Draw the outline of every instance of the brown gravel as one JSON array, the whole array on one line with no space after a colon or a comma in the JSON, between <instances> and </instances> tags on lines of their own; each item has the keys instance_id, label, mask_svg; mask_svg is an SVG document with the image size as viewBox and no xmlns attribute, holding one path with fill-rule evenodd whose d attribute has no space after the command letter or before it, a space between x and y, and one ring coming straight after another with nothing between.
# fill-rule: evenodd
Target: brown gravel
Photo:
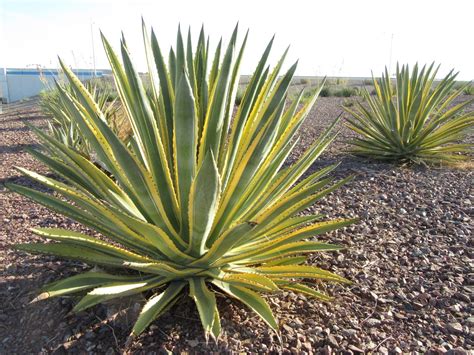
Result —
<instances>
[{"instance_id":1,"label":"brown gravel","mask_svg":"<svg viewBox=\"0 0 474 355\"><path fill-rule=\"evenodd\" d=\"M6 190L2 183L9 181L30 184L12 167L20 166L44 173L46 169L26 153L25 148L35 146L36 140L24 122L44 128L46 122L33 101L8 106L0 116L0 354L48 353L61 354L69 353L112 354L121 352L144 353L165 351L198 353L223 352L342 353L393 353L422 352L464 354L474 350L474 322L473 311L474 289L474 243L472 239L472 161L457 168L409 168L364 161L347 154L345 140L353 134L344 128L337 140L315 165L315 169L341 160L335 175L339 177L356 174L354 180L310 209L325 214L328 218L360 216L360 222L342 230L325 235L321 239L347 246L345 251L313 255L311 262L341 274L354 282L353 286L327 286L327 292L336 297L332 303L322 303L291 293L269 296L268 300L280 321L283 337L281 344L260 320L241 305L223 298L219 298L224 334L219 344L205 344L197 312L192 302L187 298L151 326L148 331L129 347L125 349L125 341L135 314L143 300L139 298L97 307L77 315L69 314L75 298L54 299L29 305L42 284L74 274L88 267L80 262L61 261L47 256L34 256L12 250L11 244L35 240L27 228L35 226L58 226L83 230L80 225ZM299 151L309 144L325 125L338 115L344 99L321 97L302 129L302 141Z\"/></svg>"}]
</instances>

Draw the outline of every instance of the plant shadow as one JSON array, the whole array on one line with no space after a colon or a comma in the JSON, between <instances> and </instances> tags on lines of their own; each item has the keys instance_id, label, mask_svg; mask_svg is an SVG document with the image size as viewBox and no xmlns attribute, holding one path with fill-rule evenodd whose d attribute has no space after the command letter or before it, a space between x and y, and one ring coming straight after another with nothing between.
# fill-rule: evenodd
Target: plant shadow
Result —
<instances>
[{"instance_id":1,"label":"plant shadow","mask_svg":"<svg viewBox=\"0 0 474 355\"><path fill-rule=\"evenodd\" d=\"M0 145L0 154L12 154L22 152L26 152L26 149L40 149L42 145L35 143L31 143L33 144L27 144L7 145Z\"/></svg>"}]
</instances>

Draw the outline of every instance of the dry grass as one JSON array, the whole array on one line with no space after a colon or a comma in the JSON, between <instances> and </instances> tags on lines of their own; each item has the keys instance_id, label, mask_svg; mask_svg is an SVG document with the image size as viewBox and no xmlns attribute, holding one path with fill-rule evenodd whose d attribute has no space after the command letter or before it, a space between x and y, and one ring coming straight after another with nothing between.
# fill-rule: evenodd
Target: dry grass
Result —
<instances>
[{"instance_id":1,"label":"dry grass","mask_svg":"<svg viewBox=\"0 0 474 355\"><path fill-rule=\"evenodd\" d=\"M471 157L468 158L468 159L456 162L453 162L447 163L443 166L446 167L458 170L469 171L474 171L474 159Z\"/></svg>"},{"instance_id":2,"label":"dry grass","mask_svg":"<svg viewBox=\"0 0 474 355\"><path fill-rule=\"evenodd\" d=\"M119 139L123 142L127 142L129 138L130 138L132 134L132 130L129 119L122 105L116 103L116 110L110 115L108 123L111 127L114 132L118 135Z\"/></svg>"}]
</instances>

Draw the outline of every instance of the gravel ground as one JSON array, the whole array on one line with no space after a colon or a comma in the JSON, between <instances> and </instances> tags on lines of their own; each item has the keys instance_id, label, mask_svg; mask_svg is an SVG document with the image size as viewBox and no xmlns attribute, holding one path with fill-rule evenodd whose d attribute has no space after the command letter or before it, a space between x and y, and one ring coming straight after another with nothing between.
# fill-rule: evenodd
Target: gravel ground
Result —
<instances>
[{"instance_id":1,"label":"gravel ground","mask_svg":"<svg viewBox=\"0 0 474 355\"><path fill-rule=\"evenodd\" d=\"M239 304L224 298L218 298L224 333L218 344L205 344L196 309L190 299L186 298L151 326L148 331L126 349L124 344L134 317L144 299L136 298L97 307L77 315L69 313L74 303L75 298L64 298L29 304L41 285L76 273L88 267L84 263L61 261L51 257L30 255L12 250L10 246L14 243L36 240L27 229L36 226L62 227L85 231L80 225L6 190L2 183L9 181L31 184L12 167L20 166L44 173L46 169L26 153L25 148L36 146L36 141L25 122L44 128L46 122L33 101L9 106L0 117L0 354L50 353L59 354L72 353L144 353L165 351L201 353L218 352L346 353L396 353L421 352L462 354L474 351L474 320L473 311L474 289L474 243L472 239L472 162L456 168L409 168L364 161L344 153L347 148L344 142L352 133L343 127L337 140L315 165L315 169L337 161L342 162L335 173L338 178L356 174L354 180L310 209L325 214L329 218L359 216L360 222L342 230L324 235L319 239L347 246L344 251L314 255L310 262L345 276L354 282L351 286L328 285L327 292L336 298L332 303L323 303L288 292L266 297L280 322L282 333L282 344L256 316ZM339 113L343 98L320 98L303 128L299 153Z\"/></svg>"}]
</instances>

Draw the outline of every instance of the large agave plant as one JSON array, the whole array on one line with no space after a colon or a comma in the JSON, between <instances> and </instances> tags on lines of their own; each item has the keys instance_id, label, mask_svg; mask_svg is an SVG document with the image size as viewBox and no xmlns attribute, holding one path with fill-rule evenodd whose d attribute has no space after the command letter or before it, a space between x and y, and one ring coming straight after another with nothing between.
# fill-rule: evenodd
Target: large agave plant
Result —
<instances>
[{"instance_id":1,"label":"large agave plant","mask_svg":"<svg viewBox=\"0 0 474 355\"><path fill-rule=\"evenodd\" d=\"M367 107L358 102L355 109L343 108L353 116L348 119L348 126L362 136L352 140L353 153L383 160L392 160L406 162L439 162L445 160L454 160L464 158L458 153L467 152L472 145L459 143L474 123L474 113L462 111L474 100L467 100L461 103L453 105L453 101L466 89L464 85L453 92L457 74L452 71L443 79L436 83L435 79L439 66L434 69L434 63L428 67L424 66L420 70L416 64L411 72L407 64L401 67L397 66L394 86L386 68L380 80L372 79L376 94L373 98L365 88L364 94L367 103Z\"/></svg>"},{"instance_id":2,"label":"large agave plant","mask_svg":"<svg viewBox=\"0 0 474 355\"><path fill-rule=\"evenodd\" d=\"M176 49L171 49L167 65L154 33L149 34L143 25L144 40L152 93L146 93L128 52L125 40L121 41L122 62L104 37L105 50L111 65L122 104L130 119L134 134L127 148L105 122L103 113L91 95L66 65L60 63L74 90L74 95L60 89L61 99L99 159L101 166L92 163L69 147L41 132L37 132L47 150L54 153L54 158L37 151L32 153L63 179L54 179L20 168L23 173L60 194L66 199L18 185L10 185L11 189L26 196L87 226L101 234L93 236L58 228L37 228L32 232L55 242L17 245L18 249L80 260L101 267L48 285L37 299L87 292L73 309L80 311L114 298L140 293L151 294L133 328L132 335L140 334L152 321L172 306L182 294L189 293L196 303L206 337L218 338L221 330L215 290L226 294L242 302L255 312L273 329L278 332L278 324L260 292L295 291L324 300L329 299L312 280L347 282L344 278L311 265L303 265L307 253L338 250L338 246L307 239L352 223L349 219L320 221L321 216L299 214L345 182L333 183L327 176L336 166L330 166L300 179L334 137L326 130L293 165L283 165L298 142L296 133L317 98L317 91L308 103L300 107L301 95L290 105L285 98L297 64L280 77L279 73L286 53L271 71L267 63L273 40L267 46L246 89L235 116L231 119L239 77L239 69L247 37L236 52L237 27L224 51L219 41L212 63L208 66L209 46L202 30L195 49L188 34L186 45L179 30Z\"/></svg>"}]
</instances>

